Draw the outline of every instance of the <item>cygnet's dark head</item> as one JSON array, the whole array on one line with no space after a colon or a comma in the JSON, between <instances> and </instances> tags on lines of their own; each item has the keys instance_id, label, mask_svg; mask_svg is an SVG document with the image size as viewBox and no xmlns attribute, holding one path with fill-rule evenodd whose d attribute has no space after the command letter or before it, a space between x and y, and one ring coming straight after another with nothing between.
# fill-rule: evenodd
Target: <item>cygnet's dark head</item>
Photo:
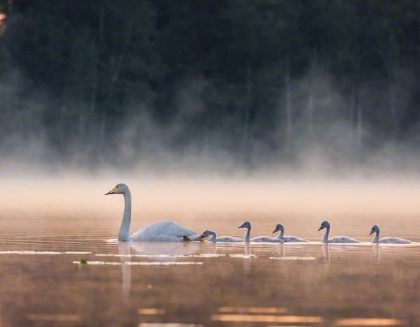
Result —
<instances>
[{"instance_id":1,"label":"cygnet's dark head","mask_svg":"<svg viewBox=\"0 0 420 327\"><path fill-rule=\"evenodd\" d=\"M247 229L251 228L251 223L248 221L245 222L240 226L237 228L247 228Z\"/></svg>"},{"instance_id":2,"label":"cygnet's dark head","mask_svg":"<svg viewBox=\"0 0 420 327\"><path fill-rule=\"evenodd\" d=\"M206 230L198 237L198 241L199 239L200 241L212 235L213 235L214 232L210 230Z\"/></svg>"},{"instance_id":3,"label":"cygnet's dark head","mask_svg":"<svg viewBox=\"0 0 420 327\"><path fill-rule=\"evenodd\" d=\"M284 226L281 224L277 224L273 232L272 232L273 234L280 231L284 231Z\"/></svg>"},{"instance_id":4,"label":"cygnet's dark head","mask_svg":"<svg viewBox=\"0 0 420 327\"><path fill-rule=\"evenodd\" d=\"M319 231L325 228L329 228L330 227L330 223L327 221L323 221L321 225L318 230Z\"/></svg>"},{"instance_id":5,"label":"cygnet's dark head","mask_svg":"<svg viewBox=\"0 0 420 327\"><path fill-rule=\"evenodd\" d=\"M379 226L377 225L373 225L371 229L371 231L369 235L373 235L371 234L375 233L379 232Z\"/></svg>"}]
</instances>

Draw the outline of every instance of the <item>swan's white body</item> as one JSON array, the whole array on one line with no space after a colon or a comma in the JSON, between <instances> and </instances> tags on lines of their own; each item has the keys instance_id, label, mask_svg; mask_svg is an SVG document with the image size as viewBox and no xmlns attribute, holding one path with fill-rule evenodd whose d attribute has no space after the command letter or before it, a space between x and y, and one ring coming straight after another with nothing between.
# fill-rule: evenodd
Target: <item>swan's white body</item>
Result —
<instances>
[{"instance_id":1,"label":"swan's white body","mask_svg":"<svg viewBox=\"0 0 420 327\"><path fill-rule=\"evenodd\" d=\"M379 244L377 243L386 244L411 244L411 241L410 241L406 239L395 237L387 237L380 239L380 234L381 232L379 226L375 225L374 225L371 230L370 236L371 235L375 232L375 236L371 243L373 243Z\"/></svg>"},{"instance_id":2,"label":"swan's white body","mask_svg":"<svg viewBox=\"0 0 420 327\"><path fill-rule=\"evenodd\" d=\"M217 242L244 242L244 240L242 239L237 238L229 236L227 236L217 237L217 233L215 231L209 230L205 230L202 235L200 235L198 239L201 240L210 236L209 241L214 243Z\"/></svg>"},{"instance_id":3,"label":"swan's white body","mask_svg":"<svg viewBox=\"0 0 420 327\"><path fill-rule=\"evenodd\" d=\"M273 233L280 231L280 233L277 238L284 241L285 242L309 242L306 240L298 237L292 236L284 236L284 226L281 224L277 224L275 229L274 229Z\"/></svg>"},{"instance_id":4,"label":"swan's white body","mask_svg":"<svg viewBox=\"0 0 420 327\"><path fill-rule=\"evenodd\" d=\"M186 240L193 240L197 239L198 235L194 232L174 222L168 221L164 221L156 223L146 226L132 234L129 238L130 241L139 241L162 242L180 242Z\"/></svg>"},{"instance_id":5,"label":"swan's white body","mask_svg":"<svg viewBox=\"0 0 420 327\"><path fill-rule=\"evenodd\" d=\"M247 243L252 242L256 242L275 243L283 243L283 240L277 238L265 236L256 237L251 239L250 237L251 229L251 223L248 221L247 221L238 228L246 228L247 230L246 235L245 233L244 241Z\"/></svg>"},{"instance_id":6,"label":"swan's white body","mask_svg":"<svg viewBox=\"0 0 420 327\"><path fill-rule=\"evenodd\" d=\"M322 240L322 243L359 243L361 242L353 238L345 236L339 236L329 239L330 225L328 221L323 221L318 231L319 231L325 228L326 228L326 231Z\"/></svg>"},{"instance_id":7,"label":"swan's white body","mask_svg":"<svg viewBox=\"0 0 420 327\"><path fill-rule=\"evenodd\" d=\"M141 242L139 241L152 242L180 242L186 240L195 240L199 237L196 233L176 223L169 221L165 221L148 225L134 233L130 237L129 232L131 221L131 194L127 185L123 184L119 184L109 192L106 194L123 194L125 203L122 223L118 235L118 240L122 241Z\"/></svg>"}]
</instances>

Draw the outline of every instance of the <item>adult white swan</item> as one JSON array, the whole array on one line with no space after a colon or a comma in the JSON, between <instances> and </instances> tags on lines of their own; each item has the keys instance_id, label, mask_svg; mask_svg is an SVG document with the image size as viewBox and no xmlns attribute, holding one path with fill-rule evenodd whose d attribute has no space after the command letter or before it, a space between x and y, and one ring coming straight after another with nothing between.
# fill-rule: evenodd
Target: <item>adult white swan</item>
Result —
<instances>
[{"instance_id":1,"label":"adult white swan","mask_svg":"<svg viewBox=\"0 0 420 327\"><path fill-rule=\"evenodd\" d=\"M387 237L380 239L380 233L381 233L380 229L378 225L373 225L371 229L371 231L369 235L372 235L373 233L377 233L372 241L372 243L377 243L396 244L411 244L411 241L410 241L406 239L395 237Z\"/></svg>"},{"instance_id":2,"label":"adult white swan","mask_svg":"<svg viewBox=\"0 0 420 327\"><path fill-rule=\"evenodd\" d=\"M198 238L198 240L202 240L209 237L209 242L244 242L244 240L242 239L237 238L229 236L227 236L217 237L217 233L215 231L209 230L205 230Z\"/></svg>"},{"instance_id":3,"label":"adult white swan","mask_svg":"<svg viewBox=\"0 0 420 327\"><path fill-rule=\"evenodd\" d=\"M247 221L238 227L240 228L246 228L247 230L246 234L245 235L244 240L246 243L253 242L258 242L277 243L283 243L283 239L282 241L281 239L272 237L264 236L257 237L250 239L251 228L251 223L248 221Z\"/></svg>"},{"instance_id":4,"label":"adult white swan","mask_svg":"<svg viewBox=\"0 0 420 327\"><path fill-rule=\"evenodd\" d=\"M122 222L118 235L118 241L130 241L135 242L139 241L162 242L175 242L197 240L198 236L196 233L176 223L169 221L164 221L146 226L130 236L129 232L131 221L131 194L127 185L120 183L107 193L104 195L115 194L123 194L125 203Z\"/></svg>"},{"instance_id":5,"label":"adult white swan","mask_svg":"<svg viewBox=\"0 0 420 327\"><path fill-rule=\"evenodd\" d=\"M273 232L273 234L280 231L280 234L278 235L278 239L280 239L284 241L285 242L309 242L306 240L298 237L292 236L284 236L284 226L281 224L277 224Z\"/></svg>"},{"instance_id":6,"label":"adult white swan","mask_svg":"<svg viewBox=\"0 0 420 327\"><path fill-rule=\"evenodd\" d=\"M319 229L317 230L319 231L325 228L327 230L326 231L322 240L322 243L359 243L361 242L353 238L345 236L340 236L329 239L330 225L331 224L327 221L323 221Z\"/></svg>"}]
</instances>

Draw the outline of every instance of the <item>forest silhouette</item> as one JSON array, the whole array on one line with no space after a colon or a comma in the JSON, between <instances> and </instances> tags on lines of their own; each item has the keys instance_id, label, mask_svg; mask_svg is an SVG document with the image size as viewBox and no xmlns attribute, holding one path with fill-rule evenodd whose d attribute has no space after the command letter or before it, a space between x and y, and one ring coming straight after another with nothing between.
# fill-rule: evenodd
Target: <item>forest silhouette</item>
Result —
<instances>
[{"instance_id":1,"label":"forest silhouette","mask_svg":"<svg viewBox=\"0 0 420 327\"><path fill-rule=\"evenodd\" d=\"M93 167L113 162L126 169L143 162L155 166L199 162L210 166L223 160L227 166L239 166L251 170L261 166L308 165L307 158L326 159L334 165L371 163L372 157L388 160L391 166L403 169L418 152L420 111L420 7L418 1L364 0L321 0L315 1L295 0L127 0L123 1L97 0L64 0L53 3L46 0L1 0L0 10L5 16L1 24L0 47L0 145L3 160L21 158L36 163L71 163L78 166Z\"/></svg>"}]
</instances>

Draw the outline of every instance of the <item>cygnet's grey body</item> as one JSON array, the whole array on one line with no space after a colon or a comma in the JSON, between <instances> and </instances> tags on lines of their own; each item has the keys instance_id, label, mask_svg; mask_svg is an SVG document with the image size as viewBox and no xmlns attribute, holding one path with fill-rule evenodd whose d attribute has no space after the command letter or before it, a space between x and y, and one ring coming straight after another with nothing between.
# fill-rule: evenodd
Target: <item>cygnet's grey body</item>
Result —
<instances>
[{"instance_id":1,"label":"cygnet's grey body","mask_svg":"<svg viewBox=\"0 0 420 327\"><path fill-rule=\"evenodd\" d=\"M326 229L326 231L322 240L322 243L359 243L361 242L353 238L345 236L339 236L329 239L330 225L331 224L327 221L323 221L319 229L317 230L319 231L323 229Z\"/></svg>"},{"instance_id":2,"label":"cygnet's grey body","mask_svg":"<svg viewBox=\"0 0 420 327\"><path fill-rule=\"evenodd\" d=\"M371 236L374 232L375 234L375 236L373 240L372 239L372 243L392 244L411 244L411 241L410 241L406 239L395 237L387 237L380 239L380 233L381 233L380 229L378 225L373 225L375 226L372 226L370 234Z\"/></svg>"},{"instance_id":3,"label":"cygnet's grey body","mask_svg":"<svg viewBox=\"0 0 420 327\"><path fill-rule=\"evenodd\" d=\"M205 230L198 238L198 240L202 240L207 238L210 237L208 240L210 242L244 242L244 240L243 239L235 238L236 237L227 236L217 237L217 233L215 231L209 230Z\"/></svg>"},{"instance_id":4,"label":"cygnet's grey body","mask_svg":"<svg viewBox=\"0 0 420 327\"><path fill-rule=\"evenodd\" d=\"M273 234L280 231L280 233L277 238L282 240L285 242L308 242L307 240L294 236L284 236L284 226L281 224L277 224L273 232Z\"/></svg>"}]
</instances>

